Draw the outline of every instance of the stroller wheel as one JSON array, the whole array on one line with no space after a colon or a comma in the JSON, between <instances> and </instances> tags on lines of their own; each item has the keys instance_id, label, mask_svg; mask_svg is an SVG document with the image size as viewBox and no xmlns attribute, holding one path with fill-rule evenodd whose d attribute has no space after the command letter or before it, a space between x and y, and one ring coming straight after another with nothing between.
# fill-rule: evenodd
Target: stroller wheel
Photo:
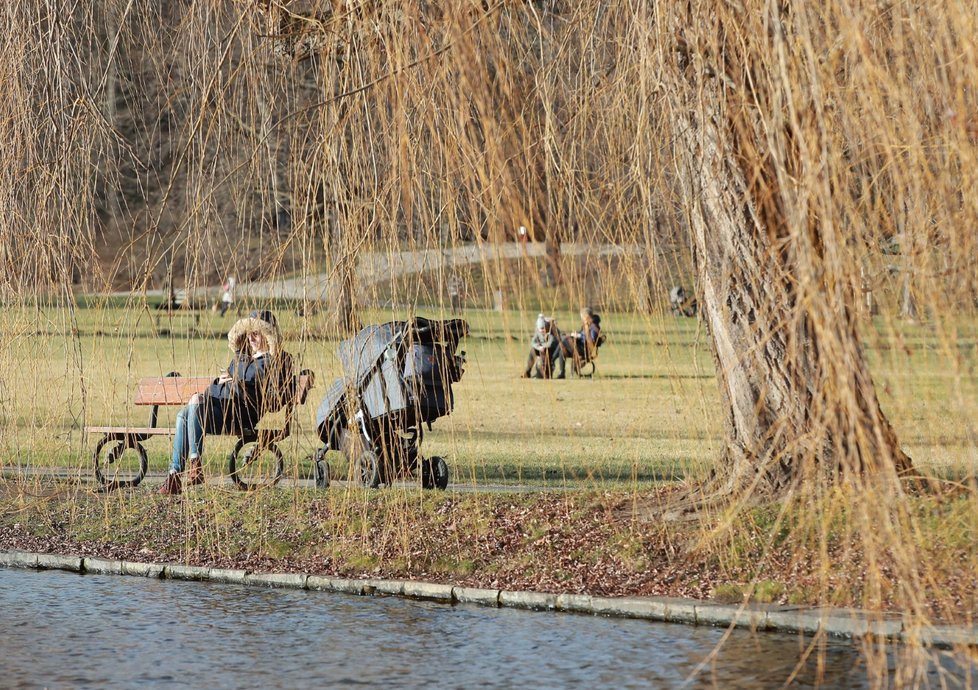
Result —
<instances>
[{"instance_id":1,"label":"stroller wheel","mask_svg":"<svg viewBox=\"0 0 978 690\"><path fill-rule=\"evenodd\" d=\"M365 450L360 454L355 463L356 478L367 488L377 488L381 482L381 471L380 462L377 454L369 450Z\"/></svg>"},{"instance_id":2,"label":"stroller wheel","mask_svg":"<svg viewBox=\"0 0 978 690\"><path fill-rule=\"evenodd\" d=\"M425 489L435 489L446 490L449 479L449 468L444 458L437 456L424 459L421 464L421 471L422 487Z\"/></svg>"}]
</instances>

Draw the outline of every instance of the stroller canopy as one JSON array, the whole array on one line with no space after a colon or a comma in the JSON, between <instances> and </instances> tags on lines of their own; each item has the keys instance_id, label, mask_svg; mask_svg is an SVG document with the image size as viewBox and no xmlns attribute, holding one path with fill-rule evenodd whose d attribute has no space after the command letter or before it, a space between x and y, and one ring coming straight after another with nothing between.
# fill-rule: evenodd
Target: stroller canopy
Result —
<instances>
[{"instance_id":1,"label":"stroller canopy","mask_svg":"<svg viewBox=\"0 0 978 690\"><path fill-rule=\"evenodd\" d=\"M450 350L454 350L459 340L468 333L468 325L464 320L458 319L439 321L418 317L409 321L395 321L384 324L367 326L353 338L340 342L338 353L345 378L352 384L359 384L374 371L380 359L403 342L422 344L444 343Z\"/></svg>"}]
</instances>

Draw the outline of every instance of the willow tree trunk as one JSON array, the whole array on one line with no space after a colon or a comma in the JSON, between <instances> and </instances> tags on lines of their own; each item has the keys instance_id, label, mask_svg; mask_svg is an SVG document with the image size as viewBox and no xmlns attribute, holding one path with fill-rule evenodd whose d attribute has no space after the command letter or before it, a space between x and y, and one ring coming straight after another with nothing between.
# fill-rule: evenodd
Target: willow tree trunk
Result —
<instances>
[{"instance_id":1,"label":"willow tree trunk","mask_svg":"<svg viewBox=\"0 0 978 690\"><path fill-rule=\"evenodd\" d=\"M337 279L336 283L337 291L336 300L331 320L336 326L338 333L341 337L350 337L360 330L362 326L357 314L357 275L356 270L359 258L355 233L345 226L341 231L340 258L336 267Z\"/></svg>"},{"instance_id":2,"label":"willow tree trunk","mask_svg":"<svg viewBox=\"0 0 978 690\"><path fill-rule=\"evenodd\" d=\"M858 267L847 257L845 234L832 219L833 185L822 172L829 142L817 119L822 113L815 85L805 84L790 68L790 18L780 14L789 5L765 3L767 27L747 26L757 15L721 9L675 9L674 25L682 27L662 53L664 85L674 127L675 157L693 241L703 318L711 336L728 440L718 488L724 492L782 495L802 481L889 480L898 488L898 477L912 468L880 406L860 342L851 306L858 297ZM801 102L816 115L812 122L792 117L791 110Z\"/></svg>"}]
</instances>

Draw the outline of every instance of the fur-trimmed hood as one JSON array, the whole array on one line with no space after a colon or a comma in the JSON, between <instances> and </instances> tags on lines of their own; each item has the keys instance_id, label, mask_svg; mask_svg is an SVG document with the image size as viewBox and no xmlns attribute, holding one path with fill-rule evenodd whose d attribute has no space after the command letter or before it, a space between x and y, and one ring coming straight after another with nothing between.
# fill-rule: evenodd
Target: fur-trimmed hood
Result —
<instances>
[{"instance_id":1,"label":"fur-trimmed hood","mask_svg":"<svg viewBox=\"0 0 978 690\"><path fill-rule=\"evenodd\" d=\"M277 330L270 324L263 320L255 318L243 318L234 323L228 333L228 344L230 349L235 352L244 351L247 347L247 337L250 332L257 331L263 334L268 344L268 354L273 355L279 354L279 336Z\"/></svg>"}]
</instances>

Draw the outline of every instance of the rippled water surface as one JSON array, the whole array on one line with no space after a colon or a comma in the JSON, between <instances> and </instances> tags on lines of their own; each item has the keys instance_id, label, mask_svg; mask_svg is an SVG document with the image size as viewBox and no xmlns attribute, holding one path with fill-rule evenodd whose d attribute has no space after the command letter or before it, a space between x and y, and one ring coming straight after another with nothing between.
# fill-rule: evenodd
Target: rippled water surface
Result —
<instances>
[{"instance_id":1,"label":"rippled water surface","mask_svg":"<svg viewBox=\"0 0 978 690\"><path fill-rule=\"evenodd\" d=\"M572 615L446 605L406 600L135 578L0 569L0 687L98 688L165 687L247 688L365 687L406 688L658 688L691 687L748 688L780 687L791 677L810 642L798 636L734 631L715 652L726 632L722 629ZM822 687L871 687L854 643L824 640L802 667L791 687L812 687L819 676ZM962 671L946 660L941 670L932 668L919 680L940 688L939 676L955 687Z\"/></svg>"}]
</instances>

